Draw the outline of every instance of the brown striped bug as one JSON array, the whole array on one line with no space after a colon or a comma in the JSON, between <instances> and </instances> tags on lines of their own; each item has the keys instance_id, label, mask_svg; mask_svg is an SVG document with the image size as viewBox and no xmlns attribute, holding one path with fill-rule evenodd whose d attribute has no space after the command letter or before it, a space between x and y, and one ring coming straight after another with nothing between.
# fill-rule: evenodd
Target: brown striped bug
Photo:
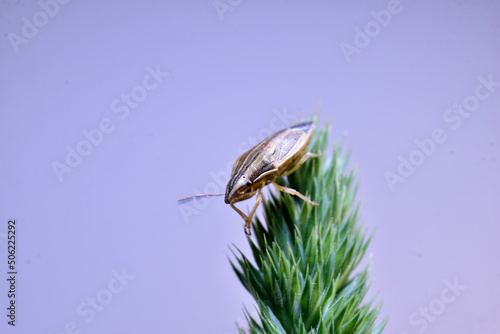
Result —
<instances>
[{"instance_id":1,"label":"brown striped bug","mask_svg":"<svg viewBox=\"0 0 500 334\"><path fill-rule=\"evenodd\" d=\"M276 183L277 178L291 174L310 158L322 156L318 154L306 152L315 128L314 122L304 122L282 130L270 136L239 157L234 164L231 177L227 185L225 194L202 194L180 199L179 202L193 198L208 196L220 196L225 195L225 203L230 205L245 221L245 233L251 236L251 222L256 209L262 201L262 188L271 183L279 190L299 197L306 202L312 205L319 206L308 198L294 189L282 186ZM233 204L253 197L257 193L256 203L248 216Z\"/></svg>"}]
</instances>

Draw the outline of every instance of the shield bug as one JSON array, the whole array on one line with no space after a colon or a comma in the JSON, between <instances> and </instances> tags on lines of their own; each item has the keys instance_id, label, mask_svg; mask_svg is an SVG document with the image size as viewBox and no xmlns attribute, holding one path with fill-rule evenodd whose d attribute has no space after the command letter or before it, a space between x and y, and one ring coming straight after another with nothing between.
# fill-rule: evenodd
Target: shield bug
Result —
<instances>
[{"instance_id":1,"label":"shield bug","mask_svg":"<svg viewBox=\"0 0 500 334\"><path fill-rule=\"evenodd\" d=\"M227 185L225 194L202 194L180 199L179 202L193 198L207 196L225 196L225 203L230 205L245 221L245 233L251 236L251 224L252 218L257 208L262 201L262 188L271 183L279 190L299 197L306 202L312 205L319 206L308 198L294 189L279 185L275 182L278 177L286 176L294 172L308 159L321 155L306 151L312 137L315 127L314 122L304 122L282 130L270 136L239 157L234 164L231 177ZM253 197L257 193L256 203L248 216L233 204Z\"/></svg>"}]
</instances>

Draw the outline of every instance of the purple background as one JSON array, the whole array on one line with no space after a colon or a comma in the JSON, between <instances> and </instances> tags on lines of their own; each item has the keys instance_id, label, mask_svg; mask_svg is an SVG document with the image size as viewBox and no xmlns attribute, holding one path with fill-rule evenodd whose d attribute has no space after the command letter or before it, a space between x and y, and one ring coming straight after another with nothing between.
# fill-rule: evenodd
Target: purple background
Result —
<instances>
[{"instance_id":1,"label":"purple background","mask_svg":"<svg viewBox=\"0 0 500 334\"><path fill-rule=\"evenodd\" d=\"M479 89L479 94L489 93L460 125L443 119L454 104L473 103L480 77L500 83L500 3L495 1L402 1L398 6L383 0L352 4L347 1L219 1L229 7L219 13L211 1L106 1L74 1L54 7L54 1L4 1L0 4L1 40L0 199L1 333L59 333L77 328L82 333L236 333L235 321L244 325L243 306L255 315L253 302L232 271L227 259L232 243L248 253L241 218L218 197L178 206L177 199L205 189L223 192L211 175L223 182L227 168L242 151L273 130L291 125L320 109L320 125L332 122L332 144L347 133L346 144L353 148L352 161L358 165L363 224L377 232L369 249L373 262L371 293L384 301L382 315L391 317L385 333L500 333L500 283L499 238L500 86ZM6 325L6 231L8 218L17 219L18 299L16 328ZM97 129L102 121L112 132L95 137L91 152L59 181L53 169L54 162L66 164L67 147L89 151L83 131ZM421 163L391 188L384 174L397 173L400 157ZM422 158L415 141L430 138L439 128L446 138ZM340 47L358 44L358 51L346 57ZM168 73L155 81L147 70ZM138 102L127 108L125 100L132 93ZM97 299L94 319L90 317L90 300ZM238 206L247 211L254 203L254 198ZM369 29L369 41L355 35ZM123 270L128 277L121 282L114 278ZM34 20L40 27L29 31ZM448 289L456 281L460 289ZM373 16L385 21L382 27ZM388 8L396 12L385 17Z\"/></svg>"}]
</instances>

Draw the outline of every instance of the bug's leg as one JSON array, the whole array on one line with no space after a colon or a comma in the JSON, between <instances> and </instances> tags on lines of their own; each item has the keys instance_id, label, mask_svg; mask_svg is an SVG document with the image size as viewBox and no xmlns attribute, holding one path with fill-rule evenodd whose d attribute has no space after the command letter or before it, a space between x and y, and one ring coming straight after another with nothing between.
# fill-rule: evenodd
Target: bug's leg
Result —
<instances>
[{"instance_id":1,"label":"bug's leg","mask_svg":"<svg viewBox=\"0 0 500 334\"><path fill-rule=\"evenodd\" d=\"M242 217L245 222L247 222L248 218L244 213L231 203L232 204L230 204L233 209Z\"/></svg>"},{"instance_id":2,"label":"bug's leg","mask_svg":"<svg viewBox=\"0 0 500 334\"><path fill-rule=\"evenodd\" d=\"M254 209L252 212L250 216L248 217L240 210L235 206L231 203L231 206L243 219L245 221L244 230L247 235L251 235L250 227L252 215L253 215ZM255 210L255 207L254 208Z\"/></svg>"},{"instance_id":3,"label":"bug's leg","mask_svg":"<svg viewBox=\"0 0 500 334\"><path fill-rule=\"evenodd\" d=\"M297 191L297 190L279 185L276 182L272 181L273 185L280 191L282 191L288 193L292 195L295 195L299 197L306 202L313 205L318 206L319 206L319 204L312 201L308 198Z\"/></svg>"},{"instance_id":4,"label":"bug's leg","mask_svg":"<svg viewBox=\"0 0 500 334\"><path fill-rule=\"evenodd\" d=\"M285 176L289 175L295 171L296 170L310 158L319 157L323 155L309 152L305 154L301 159L293 168L282 175L280 176Z\"/></svg>"},{"instance_id":5,"label":"bug's leg","mask_svg":"<svg viewBox=\"0 0 500 334\"><path fill-rule=\"evenodd\" d=\"M258 189L257 197L256 198L256 202L246 221L245 228L245 232L247 235L251 235L251 222L254 214L257 208L262 201L262 198L261 189Z\"/></svg>"}]
</instances>

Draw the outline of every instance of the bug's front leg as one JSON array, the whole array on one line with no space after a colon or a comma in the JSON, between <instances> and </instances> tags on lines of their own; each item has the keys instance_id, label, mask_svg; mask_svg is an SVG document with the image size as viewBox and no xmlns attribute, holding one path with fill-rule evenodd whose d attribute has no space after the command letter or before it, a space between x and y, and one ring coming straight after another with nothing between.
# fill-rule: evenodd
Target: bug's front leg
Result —
<instances>
[{"instance_id":1,"label":"bug's front leg","mask_svg":"<svg viewBox=\"0 0 500 334\"><path fill-rule=\"evenodd\" d=\"M247 217L244 213L231 203L231 207L238 213L239 213L245 222L244 230L247 235L251 235L251 222L254 214L258 206L262 201L262 198L261 189L258 189L257 197L256 198L256 202L249 216Z\"/></svg>"},{"instance_id":2,"label":"bug's front leg","mask_svg":"<svg viewBox=\"0 0 500 334\"><path fill-rule=\"evenodd\" d=\"M242 217L245 222L247 222L248 218L244 213L235 206L234 205L233 203L230 203L231 207Z\"/></svg>"},{"instance_id":3,"label":"bug's front leg","mask_svg":"<svg viewBox=\"0 0 500 334\"><path fill-rule=\"evenodd\" d=\"M256 198L256 202L246 222L245 227L245 232L247 235L251 235L251 222L254 214L257 208L262 201L262 198L261 189L258 189L258 192Z\"/></svg>"},{"instance_id":4,"label":"bug's front leg","mask_svg":"<svg viewBox=\"0 0 500 334\"><path fill-rule=\"evenodd\" d=\"M294 189L286 187L279 185L274 181L273 180L273 185L280 191L282 191L288 193L292 195L295 195L299 197L306 202L310 204L315 206L319 206L319 204L312 201L308 198Z\"/></svg>"}]
</instances>

